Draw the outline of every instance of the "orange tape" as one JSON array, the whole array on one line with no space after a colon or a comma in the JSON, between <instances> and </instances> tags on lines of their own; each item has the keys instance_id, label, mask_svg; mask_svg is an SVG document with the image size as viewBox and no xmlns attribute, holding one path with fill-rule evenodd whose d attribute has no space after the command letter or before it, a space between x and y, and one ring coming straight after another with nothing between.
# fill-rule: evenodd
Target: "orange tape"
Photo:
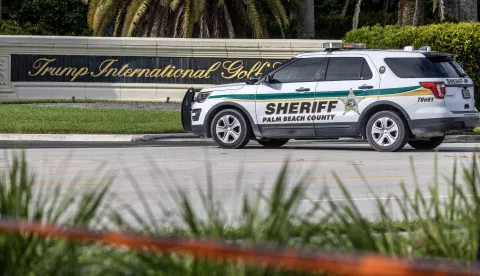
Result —
<instances>
[{"instance_id":1,"label":"orange tape","mask_svg":"<svg viewBox=\"0 0 480 276\"><path fill-rule=\"evenodd\" d=\"M440 276L463 275L480 275L480 265L476 264L469 266L456 266L435 260L406 262L406 260L396 259L374 254L359 255L349 254L340 254L329 252L310 252L306 250L261 246L248 247L226 244L221 242L194 240L183 238L159 237L151 237L115 232L96 232L83 228L63 228L53 225L48 225L16 220L0 220L0 231L12 233L38 235L38 236L63 238L75 241L84 241L99 242L107 245L124 246L136 250L151 250L166 253L173 252L189 254L199 258L208 258L218 260L244 261L249 264L267 266L273 268L286 269L307 272L324 272L342 275L363 276L379 275L384 276Z\"/></svg>"}]
</instances>

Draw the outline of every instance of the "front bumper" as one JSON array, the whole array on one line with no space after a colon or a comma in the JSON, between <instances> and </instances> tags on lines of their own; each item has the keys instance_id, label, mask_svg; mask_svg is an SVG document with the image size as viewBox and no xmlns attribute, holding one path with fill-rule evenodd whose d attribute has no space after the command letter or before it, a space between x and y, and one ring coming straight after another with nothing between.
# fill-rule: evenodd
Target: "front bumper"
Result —
<instances>
[{"instance_id":1,"label":"front bumper","mask_svg":"<svg viewBox=\"0 0 480 276\"><path fill-rule=\"evenodd\" d=\"M463 117L452 117L442 118L428 119L412 120L410 124L411 130L413 135L418 136L431 136L444 135L445 133L454 132L468 131L472 130L478 126L479 120L478 116L468 116Z\"/></svg>"},{"instance_id":2,"label":"front bumper","mask_svg":"<svg viewBox=\"0 0 480 276\"><path fill-rule=\"evenodd\" d=\"M191 130L192 128L192 133L195 135L203 137L206 137L206 130L204 126L205 125L192 125Z\"/></svg>"}]
</instances>

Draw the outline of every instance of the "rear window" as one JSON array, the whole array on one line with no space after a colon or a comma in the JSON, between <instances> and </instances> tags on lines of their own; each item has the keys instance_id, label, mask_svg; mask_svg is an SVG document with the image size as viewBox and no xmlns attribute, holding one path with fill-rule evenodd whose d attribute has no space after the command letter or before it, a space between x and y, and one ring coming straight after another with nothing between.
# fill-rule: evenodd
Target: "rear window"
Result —
<instances>
[{"instance_id":1,"label":"rear window","mask_svg":"<svg viewBox=\"0 0 480 276\"><path fill-rule=\"evenodd\" d=\"M458 78L463 77L466 75L455 61L441 57L436 58L432 57L426 58L416 57L414 58L386 58L385 61L397 77L402 78Z\"/></svg>"}]
</instances>

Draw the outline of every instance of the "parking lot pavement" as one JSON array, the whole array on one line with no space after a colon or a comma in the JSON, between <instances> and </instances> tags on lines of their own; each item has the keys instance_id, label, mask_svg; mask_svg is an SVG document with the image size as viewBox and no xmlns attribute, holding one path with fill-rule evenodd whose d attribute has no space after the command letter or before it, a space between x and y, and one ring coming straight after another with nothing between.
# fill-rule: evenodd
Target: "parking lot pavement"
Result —
<instances>
[{"instance_id":1,"label":"parking lot pavement","mask_svg":"<svg viewBox=\"0 0 480 276\"><path fill-rule=\"evenodd\" d=\"M480 146L476 143L444 144L437 151L415 151L407 146L403 151L392 153L382 153L374 151L365 143L351 143L316 141L302 141L292 142L279 149L265 149L252 141L245 149L231 150L220 149L207 140L167 141L129 143L23 142L21 146L13 141L1 142L2 152L0 156L0 167L6 168L12 151L25 149L30 166L37 175L38 181L35 185L49 188L59 186L72 187L81 190L96 184L95 179L101 177L97 170L102 163L107 164L104 172L115 176L110 188L111 194L116 196L114 204L126 202L133 206L141 215L147 213L137 192L140 190L156 217L160 218L165 215L159 205L176 212L179 201L170 195L179 188L186 190L190 196L195 208L200 214L204 214L202 202L197 193L197 185L206 190L209 171L216 196L223 205L227 214L233 216L241 211L241 200L244 191L252 192L256 188L263 187L265 193L269 193L283 164L288 161L289 171L288 183L290 187L301 179L309 183L308 193L304 197L301 204L303 209L310 207L312 202L322 202L317 198L327 186L334 201L346 201L333 175L334 171L347 187L362 213L373 220L378 215L374 207L374 199L357 171L358 168L376 193L384 200L390 195L401 196L400 182L404 181L408 189L414 189L414 180L411 168L410 157L413 160L419 186L428 198L428 185L434 178L435 169L434 160L437 156L440 175L450 177L453 169L454 160L466 164L472 161L472 156ZM442 180L440 184L440 197L446 197L445 184ZM127 177L128 172L132 175L139 188L137 191L131 179ZM392 206L391 213L399 213ZM91 177L95 178L93 182L86 181ZM72 180L79 175L79 179Z\"/></svg>"}]
</instances>

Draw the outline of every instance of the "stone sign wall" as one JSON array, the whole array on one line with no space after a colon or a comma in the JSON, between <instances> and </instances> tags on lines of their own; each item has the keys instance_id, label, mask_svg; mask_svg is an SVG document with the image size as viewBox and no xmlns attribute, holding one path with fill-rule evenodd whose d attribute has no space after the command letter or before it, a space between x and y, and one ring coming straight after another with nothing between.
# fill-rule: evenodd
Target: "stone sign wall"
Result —
<instances>
[{"instance_id":1,"label":"stone sign wall","mask_svg":"<svg viewBox=\"0 0 480 276\"><path fill-rule=\"evenodd\" d=\"M192 87L199 88L219 84L245 81L248 77L260 75L274 68L286 60L299 53L323 50L323 43L337 40L252 40L141 38L58 37L0 36L0 100L17 99L69 99L73 97L84 99L99 99L180 101L188 88Z\"/></svg>"}]
</instances>

